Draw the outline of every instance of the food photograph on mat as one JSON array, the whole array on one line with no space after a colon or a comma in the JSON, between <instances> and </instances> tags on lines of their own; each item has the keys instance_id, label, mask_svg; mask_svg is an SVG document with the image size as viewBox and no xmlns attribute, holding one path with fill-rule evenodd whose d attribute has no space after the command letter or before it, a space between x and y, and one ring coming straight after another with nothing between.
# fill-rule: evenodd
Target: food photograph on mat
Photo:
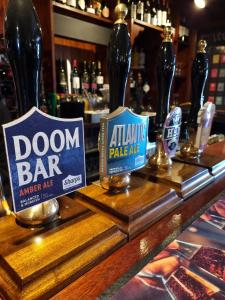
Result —
<instances>
[{"instance_id":1,"label":"food photograph on mat","mask_svg":"<svg viewBox=\"0 0 225 300\"><path fill-rule=\"evenodd\" d=\"M201 219L208 223L213 225L220 229L225 230L225 197L224 197L218 201L208 210L201 216Z\"/></svg>"},{"instance_id":2,"label":"food photograph on mat","mask_svg":"<svg viewBox=\"0 0 225 300\"><path fill-rule=\"evenodd\" d=\"M224 219L225 213L225 200L223 195L202 215L194 222L163 250L157 255L136 275L113 296L113 300L125 299L128 300L165 300L169 299L180 300L203 300L212 299L219 300L225 299L225 253L224 249L225 235L223 226L218 226L218 223L214 224L213 220L216 218Z\"/></svg>"}]
</instances>

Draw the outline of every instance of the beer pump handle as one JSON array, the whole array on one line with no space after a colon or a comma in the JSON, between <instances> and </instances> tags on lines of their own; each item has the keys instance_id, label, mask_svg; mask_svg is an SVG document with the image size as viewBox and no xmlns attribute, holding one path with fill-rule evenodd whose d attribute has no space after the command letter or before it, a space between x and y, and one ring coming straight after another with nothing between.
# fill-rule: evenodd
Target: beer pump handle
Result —
<instances>
[{"instance_id":1,"label":"beer pump handle","mask_svg":"<svg viewBox=\"0 0 225 300\"><path fill-rule=\"evenodd\" d=\"M197 123L198 113L200 109L203 105L204 97L203 95L206 82L208 75L208 60L207 55L205 49L207 45L207 44L205 40L200 40L198 44L198 48L196 56L194 60L193 60L191 77L192 87L192 92L191 105L189 117L188 126L191 128L195 128L197 127Z\"/></svg>"},{"instance_id":2,"label":"beer pump handle","mask_svg":"<svg viewBox=\"0 0 225 300\"><path fill-rule=\"evenodd\" d=\"M42 53L42 34L37 14L31 0L9 0L5 20L5 38L6 50L13 74L16 90L19 114L20 116L27 112L32 106L39 106L40 92L41 61Z\"/></svg>"},{"instance_id":3,"label":"beer pump handle","mask_svg":"<svg viewBox=\"0 0 225 300\"><path fill-rule=\"evenodd\" d=\"M156 123L156 128L157 132L161 133L162 131L163 125L167 116L169 112L169 105L170 101L171 89L175 71L176 65L176 59L172 43L172 31L171 27L164 27L164 38L160 48L158 60L157 65L157 72L158 94L157 108Z\"/></svg>"},{"instance_id":4,"label":"beer pump handle","mask_svg":"<svg viewBox=\"0 0 225 300\"><path fill-rule=\"evenodd\" d=\"M109 106L110 108L110 112L112 112L120 106L124 106L126 86L130 67L131 59L131 49L130 36L125 18L128 12L128 10L125 4L121 3L116 6L115 11L116 16L117 14L117 19L114 24L110 39L108 50L108 65L109 75L110 97L110 102Z\"/></svg>"}]
</instances>

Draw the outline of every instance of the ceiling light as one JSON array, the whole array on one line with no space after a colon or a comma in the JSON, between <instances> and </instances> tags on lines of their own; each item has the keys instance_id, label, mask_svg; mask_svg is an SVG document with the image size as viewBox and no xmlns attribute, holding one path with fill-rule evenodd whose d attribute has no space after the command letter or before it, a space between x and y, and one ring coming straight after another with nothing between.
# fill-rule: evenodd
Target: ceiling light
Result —
<instances>
[{"instance_id":1,"label":"ceiling light","mask_svg":"<svg viewBox=\"0 0 225 300\"><path fill-rule=\"evenodd\" d=\"M205 8L206 2L205 0L194 0L194 2L196 6L196 7L201 8Z\"/></svg>"}]
</instances>

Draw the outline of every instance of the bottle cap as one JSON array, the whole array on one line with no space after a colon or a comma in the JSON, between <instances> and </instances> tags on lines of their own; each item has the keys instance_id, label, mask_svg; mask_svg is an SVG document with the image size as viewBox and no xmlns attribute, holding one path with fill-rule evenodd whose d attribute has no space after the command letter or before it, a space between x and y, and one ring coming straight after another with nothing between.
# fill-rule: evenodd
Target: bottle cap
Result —
<instances>
[{"instance_id":1,"label":"bottle cap","mask_svg":"<svg viewBox=\"0 0 225 300\"><path fill-rule=\"evenodd\" d=\"M172 42L172 27L165 26L163 32L163 37L164 35L163 42Z\"/></svg>"},{"instance_id":2,"label":"bottle cap","mask_svg":"<svg viewBox=\"0 0 225 300\"><path fill-rule=\"evenodd\" d=\"M198 48L197 53L206 53L205 47L206 49L207 44L206 40L199 40L198 44Z\"/></svg>"},{"instance_id":3,"label":"bottle cap","mask_svg":"<svg viewBox=\"0 0 225 300\"><path fill-rule=\"evenodd\" d=\"M114 24L127 24L125 20L126 17L128 13L128 9L126 5L123 3L118 4L115 8L115 12L116 18L117 19Z\"/></svg>"}]
</instances>

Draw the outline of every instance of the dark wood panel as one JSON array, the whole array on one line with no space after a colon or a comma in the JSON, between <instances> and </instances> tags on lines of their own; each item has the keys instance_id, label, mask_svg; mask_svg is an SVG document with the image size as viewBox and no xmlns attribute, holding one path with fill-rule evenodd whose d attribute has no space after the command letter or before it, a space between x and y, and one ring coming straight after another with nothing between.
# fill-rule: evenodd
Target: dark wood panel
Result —
<instances>
[{"instance_id":1,"label":"dark wood panel","mask_svg":"<svg viewBox=\"0 0 225 300\"><path fill-rule=\"evenodd\" d=\"M0 3L0 34L3 34L4 26L4 18L6 10L7 2L7 0L1 0Z\"/></svg>"}]
</instances>

